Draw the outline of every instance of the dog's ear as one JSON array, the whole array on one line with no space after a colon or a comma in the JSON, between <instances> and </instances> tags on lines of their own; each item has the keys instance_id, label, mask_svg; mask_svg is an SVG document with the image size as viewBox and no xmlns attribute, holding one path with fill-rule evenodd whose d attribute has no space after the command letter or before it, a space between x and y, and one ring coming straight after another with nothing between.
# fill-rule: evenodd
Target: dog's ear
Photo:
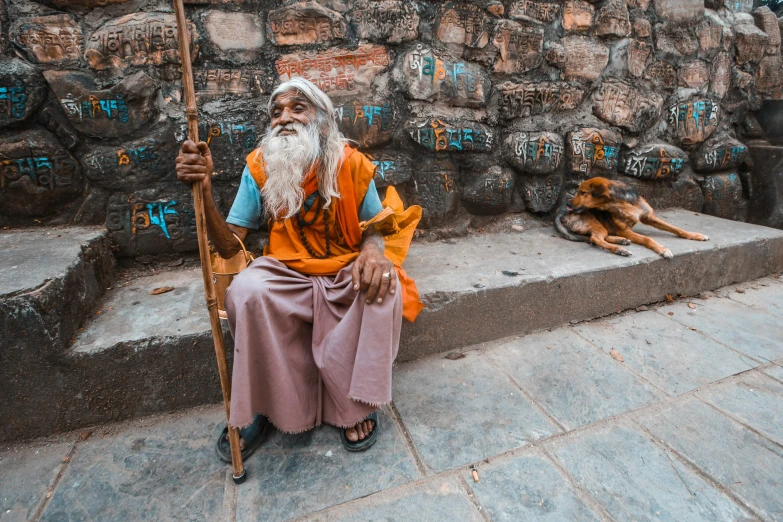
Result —
<instances>
[{"instance_id":1,"label":"dog's ear","mask_svg":"<svg viewBox=\"0 0 783 522\"><path fill-rule=\"evenodd\" d=\"M603 183L597 183L592 186L590 193L593 198L600 199L604 199L609 196L609 192L607 186Z\"/></svg>"}]
</instances>

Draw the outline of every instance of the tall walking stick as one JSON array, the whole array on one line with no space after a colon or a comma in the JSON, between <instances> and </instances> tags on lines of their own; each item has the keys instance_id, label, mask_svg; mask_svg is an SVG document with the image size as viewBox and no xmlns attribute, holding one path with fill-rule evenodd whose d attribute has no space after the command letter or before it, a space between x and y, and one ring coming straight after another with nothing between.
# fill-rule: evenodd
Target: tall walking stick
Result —
<instances>
[{"instance_id":1,"label":"tall walking stick","mask_svg":"<svg viewBox=\"0 0 783 522\"><path fill-rule=\"evenodd\" d=\"M206 227L202 188L202 183L199 181L192 184L193 199L199 251L205 292L225 409L227 424L230 418L231 379L228 370L223 334L219 316L211 266ZM184 93L185 92L188 133L188 138L198 144L198 118L190 52L190 38L182 0L173 0L178 31L180 57L182 64ZM236 484L240 484L246 480L246 472L243 465L238 430L228 424L228 432L231 451L233 479Z\"/></svg>"}]
</instances>

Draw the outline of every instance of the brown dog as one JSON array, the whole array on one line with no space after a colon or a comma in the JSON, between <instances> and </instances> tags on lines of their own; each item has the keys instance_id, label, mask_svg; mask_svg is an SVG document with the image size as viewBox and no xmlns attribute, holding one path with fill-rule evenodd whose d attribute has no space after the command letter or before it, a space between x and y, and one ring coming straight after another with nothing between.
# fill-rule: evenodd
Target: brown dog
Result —
<instances>
[{"instance_id":1,"label":"brown dog","mask_svg":"<svg viewBox=\"0 0 783 522\"><path fill-rule=\"evenodd\" d=\"M649 204L640 196L636 190L621 182L599 177L584 181L579 187L577 193L570 203L563 206L556 217L555 224L557 229L566 239L591 243L619 255L630 256L631 252L617 245L641 244L667 259L672 257L671 251L650 238L630 230L639 222L669 232L686 239L701 241L708 241L708 236L686 231L673 226L657 218Z\"/></svg>"}]
</instances>

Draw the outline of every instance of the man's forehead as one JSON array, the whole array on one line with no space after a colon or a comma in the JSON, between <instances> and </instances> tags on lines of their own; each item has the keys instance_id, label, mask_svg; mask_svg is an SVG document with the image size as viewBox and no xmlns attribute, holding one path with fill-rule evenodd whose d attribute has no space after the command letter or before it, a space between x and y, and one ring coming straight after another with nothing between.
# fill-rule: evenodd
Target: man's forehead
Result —
<instances>
[{"instance_id":1,"label":"man's forehead","mask_svg":"<svg viewBox=\"0 0 783 522\"><path fill-rule=\"evenodd\" d=\"M299 91L291 90L292 91L287 91L276 96L272 104L273 107L290 103L303 103L309 105L311 105L310 101L303 95Z\"/></svg>"}]
</instances>

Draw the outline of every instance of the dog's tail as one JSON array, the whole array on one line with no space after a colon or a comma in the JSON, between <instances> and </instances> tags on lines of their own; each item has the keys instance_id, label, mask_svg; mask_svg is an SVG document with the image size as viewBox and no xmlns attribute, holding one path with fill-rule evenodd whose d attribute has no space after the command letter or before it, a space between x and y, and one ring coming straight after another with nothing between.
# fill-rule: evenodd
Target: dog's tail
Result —
<instances>
[{"instance_id":1,"label":"dog's tail","mask_svg":"<svg viewBox=\"0 0 783 522\"><path fill-rule=\"evenodd\" d=\"M566 228L564 224L562 223L562 219L566 211L564 207L557 214L554 221L555 227L560 234L566 239L571 241L580 242L589 242L589 240L586 236L582 236L574 234Z\"/></svg>"}]
</instances>

